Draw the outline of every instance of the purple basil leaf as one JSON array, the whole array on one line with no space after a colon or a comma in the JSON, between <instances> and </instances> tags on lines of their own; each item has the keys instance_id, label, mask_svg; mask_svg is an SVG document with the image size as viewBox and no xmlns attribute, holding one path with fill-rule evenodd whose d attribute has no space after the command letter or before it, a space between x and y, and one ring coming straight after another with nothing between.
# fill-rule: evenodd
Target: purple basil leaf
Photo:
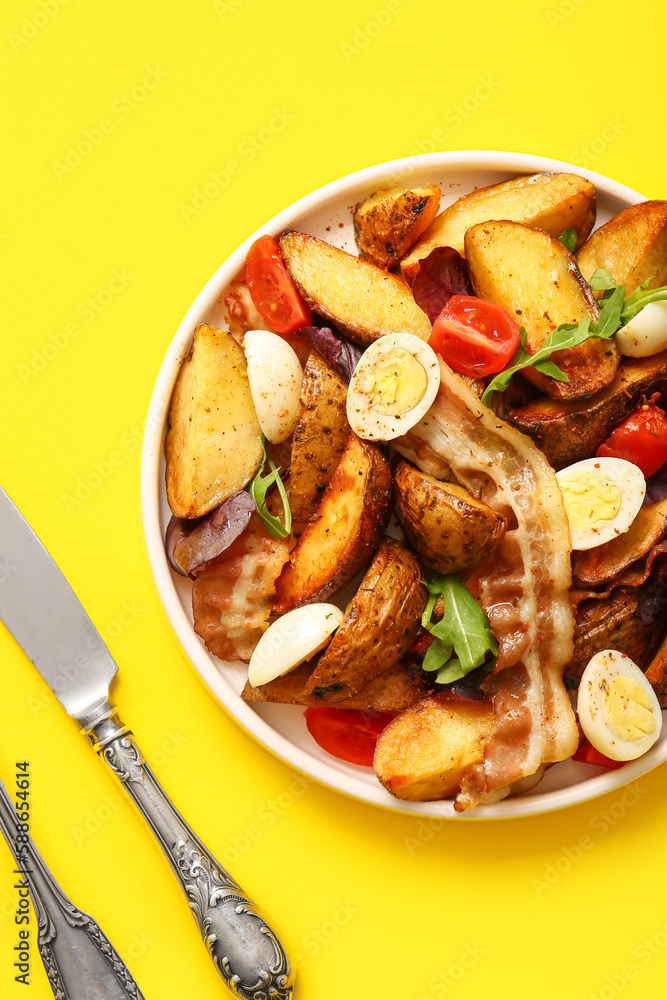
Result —
<instances>
[{"instance_id":1,"label":"purple basil leaf","mask_svg":"<svg viewBox=\"0 0 667 1000\"><path fill-rule=\"evenodd\" d=\"M349 342L340 332L334 330L330 327L320 327L312 326L297 330L300 336L307 337L326 362L334 368L349 382L353 372L365 350Z\"/></svg>"},{"instance_id":2,"label":"purple basil leaf","mask_svg":"<svg viewBox=\"0 0 667 1000\"><path fill-rule=\"evenodd\" d=\"M186 521L173 516L167 528L165 544L169 561L173 568L182 575L194 578L196 570L226 550L241 534L247 526L256 507L254 501L246 491L238 490L212 512L193 526Z\"/></svg>"},{"instance_id":3,"label":"purple basil leaf","mask_svg":"<svg viewBox=\"0 0 667 1000\"><path fill-rule=\"evenodd\" d=\"M425 258L420 261L419 270L412 283L412 292L417 305L426 313L433 324L451 297L455 295L473 295L472 287L470 283L466 262L453 247L437 247Z\"/></svg>"}]
</instances>

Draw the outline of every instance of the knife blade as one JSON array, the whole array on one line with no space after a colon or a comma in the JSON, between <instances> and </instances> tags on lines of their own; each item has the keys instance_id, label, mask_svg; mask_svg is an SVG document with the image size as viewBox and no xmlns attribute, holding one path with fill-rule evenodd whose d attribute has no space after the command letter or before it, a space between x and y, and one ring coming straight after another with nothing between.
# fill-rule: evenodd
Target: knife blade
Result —
<instances>
[{"instance_id":1,"label":"knife blade","mask_svg":"<svg viewBox=\"0 0 667 1000\"><path fill-rule=\"evenodd\" d=\"M186 897L208 951L222 979L235 996L255 1000L271 996L272 1000L290 1000L295 977L284 947L260 909L198 839L166 795L145 760L129 728L121 722L116 707L109 699L109 687L118 667L60 569L5 491L0 488L0 619L35 666L68 714L78 722L100 757L114 773L152 830Z\"/></svg>"}]
</instances>

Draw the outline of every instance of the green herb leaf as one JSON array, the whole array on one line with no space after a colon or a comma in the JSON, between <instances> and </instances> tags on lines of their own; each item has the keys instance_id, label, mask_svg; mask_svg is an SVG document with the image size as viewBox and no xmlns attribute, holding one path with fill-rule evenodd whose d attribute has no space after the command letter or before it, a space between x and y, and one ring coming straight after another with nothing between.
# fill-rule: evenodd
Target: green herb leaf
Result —
<instances>
[{"instance_id":1,"label":"green herb leaf","mask_svg":"<svg viewBox=\"0 0 667 1000\"><path fill-rule=\"evenodd\" d=\"M611 273L608 269L599 268L595 270L588 283L593 291L616 289L616 283Z\"/></svg>"},{"instance_id":2,"label":"green herb leaf","mask_svg":"<svg viewBox=\"0 0 667 1000\"><path fill-rule=\"evenodd\" d=\"M280 468L277 468L266 450L266 440L263 434L261 439L263 458L260 468L255 476L248 485L247 490L255 502L257 516L270 534L277 538L283 538L288 537L291 531L292 518L290 506L284 486L280 477ZM270 513L266 504L266 496L268 489L276 483L283 505L285 523ZM266 476L262 476L262 472L267 462L270 470Z\"/></svg>"},{"instance_id":3,"label":"green herb leaf","mask_svg":"<svg viewBox=\"0 0 667 1000\"><path fill-rule=\"evenodd\" d=\"M573 228L568 228L558 237L558 241L562 244L572 253L575 248L577 240L577 231Z\"/></svg>"},{"instance_id":4,"label":"green herb leaf","mask_svg":"<svg viewBox=\"0 0 667 1000\"><path fill-rule=\"evenodd\" d=\"M485 405L493 391L505 391L514 373L528 367L532 367L561 381L568 381L568 377L548 358L556 351L575 347L591 338L608 339L620 328L623 308L624 286L617 286L600 303L600 312L598 322L593 324L588 315L578 324L563 324L559 326L546 337L542 345L534 355L529 355L524 346L518 348L508 367L495 376L486 388L481 400ZM548 367L543 365L548 361Z\"/></svg>"},{"instance_id":5,"label":"green herb leaf","mask_svg":"<svg viewBox=\"0 0 667 1000\"><path fill-rule=\"evenodd\" d=\"M447 683L460 678L484 663L489 652L496 656L498 651L497 643L490 629L488 619L456 575L443 576L436 573L430 582L424 582L430 594L422 617L422 624L434 637L434 641L428 649L423 662L423 669L430 671L438 670L436 682ZM440 621L433 623L431 619L438 596L443 597L444 613Z\"/></svg>"},{"instance_id":6,"label":"green herb leaf","mask_svg":"<svg viewBox=\"0 0 667 1000\"><path fill-rule=\"evenodd\" d=\"M627 323L646 305L652 302L661 301L667 299L667 286L649 290L647 286L653 278L649 278L625 301L621 316L623 326Z\"/></svg>"}]
</instances>

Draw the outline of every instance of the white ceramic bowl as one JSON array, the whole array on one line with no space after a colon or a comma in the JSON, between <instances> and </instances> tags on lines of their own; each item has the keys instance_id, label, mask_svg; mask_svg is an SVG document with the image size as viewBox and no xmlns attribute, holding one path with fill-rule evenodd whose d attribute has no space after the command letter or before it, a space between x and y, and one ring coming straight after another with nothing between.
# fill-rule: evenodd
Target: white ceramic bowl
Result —
<instances>
[{"instance_id":1,"label":"white ceramic bowl","mask_svg":"<svg viewBox=\"0 0 667 1000\"><path fill-rule=\"evenodd\" d=\"M437 183L442 189L442 208L474 188L502 181L517 174L544 171L567 171L586 175L597 186L598 225L625 206L644 200L644 196L608 178L564 162L533 155L490 151L456 151L419 155L372 166L335 181L302 198L265 223L225 260L204 286L183 318L163 360L153 394L145 428L141 473L141 509L148 556L159 595L177 637L200 678L216 699L252 737L281 759L326 786L367 803L405 813L462 820L504 818L543 813L590 799L638 778L667 758L667 731L645 756L613 772L571 761L553 766L533 793L477 808L460 816L454 812L452 801L409 803L395 799L381 787L371 769L348 764L325 753L313 742L305 726L301 707L246 703L239 697L246 675L245 664L225 664L210 654L192 628L191 583L171 572L163 547L164 530L170 517L164 485L164 441L166 412L177 373L188 350L195 325L204 322L225 327L223 295L244 268L245 257L250 244L263 233L276 235L287 229L299 229L354 252L351 210L360 199L380 187Z\"/></svg>"}]
</instances>

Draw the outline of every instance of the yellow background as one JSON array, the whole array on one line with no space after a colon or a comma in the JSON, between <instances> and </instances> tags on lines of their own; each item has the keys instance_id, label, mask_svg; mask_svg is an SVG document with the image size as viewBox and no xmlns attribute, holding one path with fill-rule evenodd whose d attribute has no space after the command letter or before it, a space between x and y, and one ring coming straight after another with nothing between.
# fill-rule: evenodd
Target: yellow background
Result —
<instances>
[{"instance_id":1,"label":"yellow background","mask_svg":"<svg viewBox=\"0 0 667 1000\"><path fill-rule=\"evenodd\" d=\"M667 197L664 115L664 10L650 0L516 0L512 4L346 0L331 4L253 0L126 0L15 0L0 11L3 165L0 220L3 296L0 420L0 480L49 547L122 667L116 697L157 773L203 839L219 854L237 844L234 872L276 918L299 963L298 1000L516 996L634 998L663 994L667 965L665 840L667 768L642 779L632 800L619 793L555 815L493 824L440 825L373 810L321 788L294 785L294 774L241 732L204 690L172 636L153 590L142 546L138 507L138 443L157 369L178 322L205 280L236 245L276 211L323 183L369 164L431 148L487 148L534 152L569 160L616 178L651 197ZM4 630L1 635L0 777L11 786L15 760L31 761L33 835L66 892L97 919L129 964L148 1000L225 995L165 864L140 820ZM0 995L26 997L14 980L12 861L0 846ZM232 158L242 165L225 189L187 222L180 207ZM65 498L114 452L121 457L84 502L74 505ZM251 158L244 143L267 125L277 108L291 120ZM51 997L34 938L30 998ZM80 162L61 165L87 132L98 140ZM151 90L133 92L151 72ZM489 95L474 98L484 79Z\"/></svg>"}]
</instances>

